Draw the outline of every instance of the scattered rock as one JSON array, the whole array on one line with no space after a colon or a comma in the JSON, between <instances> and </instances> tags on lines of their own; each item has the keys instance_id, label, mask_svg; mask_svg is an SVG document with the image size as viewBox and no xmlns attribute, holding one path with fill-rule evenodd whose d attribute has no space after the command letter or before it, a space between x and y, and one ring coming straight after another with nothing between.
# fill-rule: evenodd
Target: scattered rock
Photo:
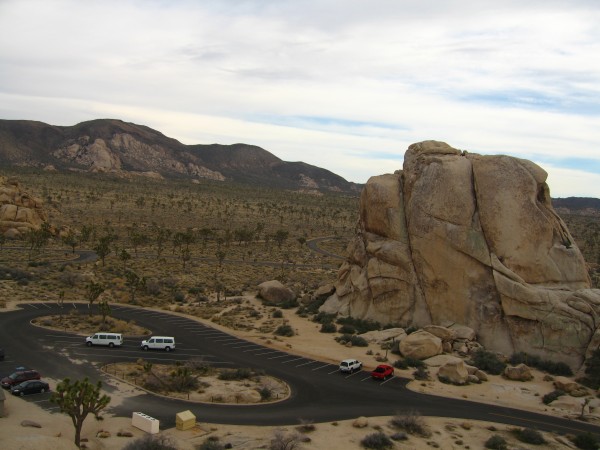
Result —
<instances>
[{"instance_id":1,"label":"scattered rock","mask_svg":"<svg viewBox=\"0 0 600 450\"><path fill-rule=\"evenodd\" d=\"M125 430L120 430L117 432L117 436L122 437L133 437L133 433L131 431Z\"/></svg>"},{"instance_id":2,"label":"scattered rock","mask_svg":"<svg viewBox=\"0 0 600 450\"><path fill-rule=\"evenodd\" d=\"M352 422L352 426L356 428L364 428L368 426L368 420L366 417L362 416L357 418Z\"/></svg>"},{"instance_id":3,"label":"scattered rock","mask_svg":"<svg viewBox=\"0 0 600 450\"><path fill-rule=\"evenodd\" d=\"M508 379L518 381L529 381L533 379L533 375L532 375L531 370L527 365L523 364L519 364L516 366L507 366L503 372L503 376Z\"/></svg>"},{"instance_id":4,"label":"scattered rock","mask_svg":"<svg viewBox=\"0 0 600 450\"><path fill-rule=\"evenodd\" d=\"M41 424L40 424L37 422L30 420L24 420L21 422L21 426L23 427L27 427L42 428Z\"/></svg>"},{"instance_id":5,"label":"scattered rock","mask_svg":"<svg viewBox=\"0 0 600 450\"><path fill-rule=\"evenodd\" d=\"M461 360L457 361L451 361L445 364L439 368L438 373L438 378L446 380L453 384L459 385L463 385L467 383L469 376L465 363Z\"/></svg>"},{"instance_id":6,"label":"scattered rock","mask_svg":"<svg viewBox=\"0 0 600 450\"><path fill-rule=\"evenodd\" d=\"M97 432L96 437L99 438L105 439L111 437L111 433L109 431L103 430L101 430Z\"/></svg>"},{"instance_id":7,"label":"scattered rock","mask_svg":"<svg viewBox=\"0 0 600 450\"><path fill-rule=\"evenodd\" d=\"M570 393L575 390L581 387L577 382L570 379L562 376L558 376L553 379L553 384L556 389L561 390L567 393Z\"/></svg>"}]
</instances>

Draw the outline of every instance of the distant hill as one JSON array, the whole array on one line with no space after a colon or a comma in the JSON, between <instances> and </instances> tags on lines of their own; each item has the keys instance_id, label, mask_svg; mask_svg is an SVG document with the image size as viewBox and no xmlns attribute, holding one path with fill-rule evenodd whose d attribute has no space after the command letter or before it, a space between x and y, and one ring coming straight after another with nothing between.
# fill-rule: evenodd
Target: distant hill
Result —
<instances>
[{"instance_id":1,"label":"distant hill","mask_svg":"<svg viewBox=\"0 0 600 450\"><path fill-rule=\"evenodd\" d=\"M596 216L600 216L600 199L596 198L582 197L569 197L565 198L556 198L552 199L553 206L558 213L567 214L583 215Z\"/></svg>"},{"instance_id":2,"label":"distant hill","mask_svg":"<svg viewBox=\"0 0 600 450\"><path fill-rule=\"evenodd\" d=\"M349 181L328 170L300 162L286 162L260 147L245 144L221 145L186 145L157 131L145 126L112 119L98 119L71 126L55 126L35 121L0 120L0 166L24 166L63 171L68 170L140 175L170 178L202 178L223 181L233 181L267 187L274 187L287 189L358 194L363 186Z\"/></svg>"}]
</instances>

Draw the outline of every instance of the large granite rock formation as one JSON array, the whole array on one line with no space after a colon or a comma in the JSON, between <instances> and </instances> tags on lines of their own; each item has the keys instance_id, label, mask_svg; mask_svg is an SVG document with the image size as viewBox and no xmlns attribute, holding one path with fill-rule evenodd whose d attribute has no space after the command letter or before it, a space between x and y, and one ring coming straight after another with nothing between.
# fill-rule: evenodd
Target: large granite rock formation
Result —
<instances>
[{"instance_id":1,"label":"large granite rock formation","mask_svg":"<svg viewBox=\"0 0 600 450\"><path fill-rule=\"evenodd\" d=\"M322 310L406 326L444 325L461 324L473 328L485 348L509 354L520 350L547 359L564 361L574 367L580 367L585 357L599 345L600 290L591 289L584 259L564 223L552 208L546 172L531 161L505 156L485 156L459 151L442 142L428 141L411 145L405 154L403 170L395 173L371 177L361 194L360 215L355 238L348 247L348 259L340 268L335 293L323 304Z\"/></svg>"},{"instance_id":2,"label":"large granite rock formation","mask_svg":"<svg viewBox=\"0 0 600 450\"><path fill-rule=\"evenodd\" d=\"M43 204L42 200L31 195L22 190L19 184L16 180L0 176L0 233L9 238L17 238L21 237L28 231L32 229L39 229L43 222L47 220L47 215L43 208Z\"/></svg>"}]
</instances>

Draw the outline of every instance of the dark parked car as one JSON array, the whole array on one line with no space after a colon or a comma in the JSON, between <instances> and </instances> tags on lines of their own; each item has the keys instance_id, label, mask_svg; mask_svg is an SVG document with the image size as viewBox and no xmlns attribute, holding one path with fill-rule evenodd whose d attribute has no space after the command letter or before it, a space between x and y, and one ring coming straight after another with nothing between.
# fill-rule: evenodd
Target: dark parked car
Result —
<instances>
[{"instance_id":1,"label":"dark parked car","mask_svg":"<svg viewBox=\"0 0 600 450\"><path fill-rule=\"evenodd\" d=\"M37 380L29 380L13 386L11 388L11 394L16 395L22 396L27 394L42 393L49 391L49 384L43 381Z\"/></svg>"},{"instance_id":2,"label":"dark parked car","mask_svg":"<svg viewBox=\"0 0 600 450\"><path fill-rule=\"evenodd\" d=\"M3 388L10 388L10 387L21 383L25 381L34 380L39 380L41 377L37 371L33 370L23 369L25 370L18 370L10 375L0 380L0 383Z\"/></svg>"},{"instance_id":3,"label":"dark parked car","mask_svg":"<svg viewBox=\"0 0 600 450\"><path fill-rule=\"evenodd\" d=\"M394 372L394 368L392 366L383 364L377 366L374 371L371 372L371 374L372 378L377 379L386 379L390 376L393 376Z\"/></svg>"}]
</instances>

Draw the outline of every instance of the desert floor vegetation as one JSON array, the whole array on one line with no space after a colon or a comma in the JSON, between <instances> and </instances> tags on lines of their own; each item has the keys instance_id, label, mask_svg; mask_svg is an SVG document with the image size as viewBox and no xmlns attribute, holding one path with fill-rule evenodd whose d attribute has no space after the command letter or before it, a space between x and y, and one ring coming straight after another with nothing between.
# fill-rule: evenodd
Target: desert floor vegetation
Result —
<instances>
[{"instance_id":1,"label":"desert floor vegetation","mask_svg":"<svg viewBox=\"0 0 600 450\"><path fill-rule=\"evenodd\" d=\"M200 303L212 298L220 301L240 294L266 280L276 279L292 287L301 295L335 279L340 259L309 249L308 242L311 238L329 236L329 240L319 244L328 252L342 256L355 227L357 198L334 194L320 195L272 190L205 181L179 181L112 178L105 175L47 173L27 169L3 174L16 177L27 192L43 199L52 233L41 245L27 240L5 242L0 250L0 297L8 299L40 299L69 302L87 300L93 282L102 289L96 300L151 306L164 306ZM92 264L78 262L79 251L93 250L100 258Z\"/></svg>"}]
</instances>

